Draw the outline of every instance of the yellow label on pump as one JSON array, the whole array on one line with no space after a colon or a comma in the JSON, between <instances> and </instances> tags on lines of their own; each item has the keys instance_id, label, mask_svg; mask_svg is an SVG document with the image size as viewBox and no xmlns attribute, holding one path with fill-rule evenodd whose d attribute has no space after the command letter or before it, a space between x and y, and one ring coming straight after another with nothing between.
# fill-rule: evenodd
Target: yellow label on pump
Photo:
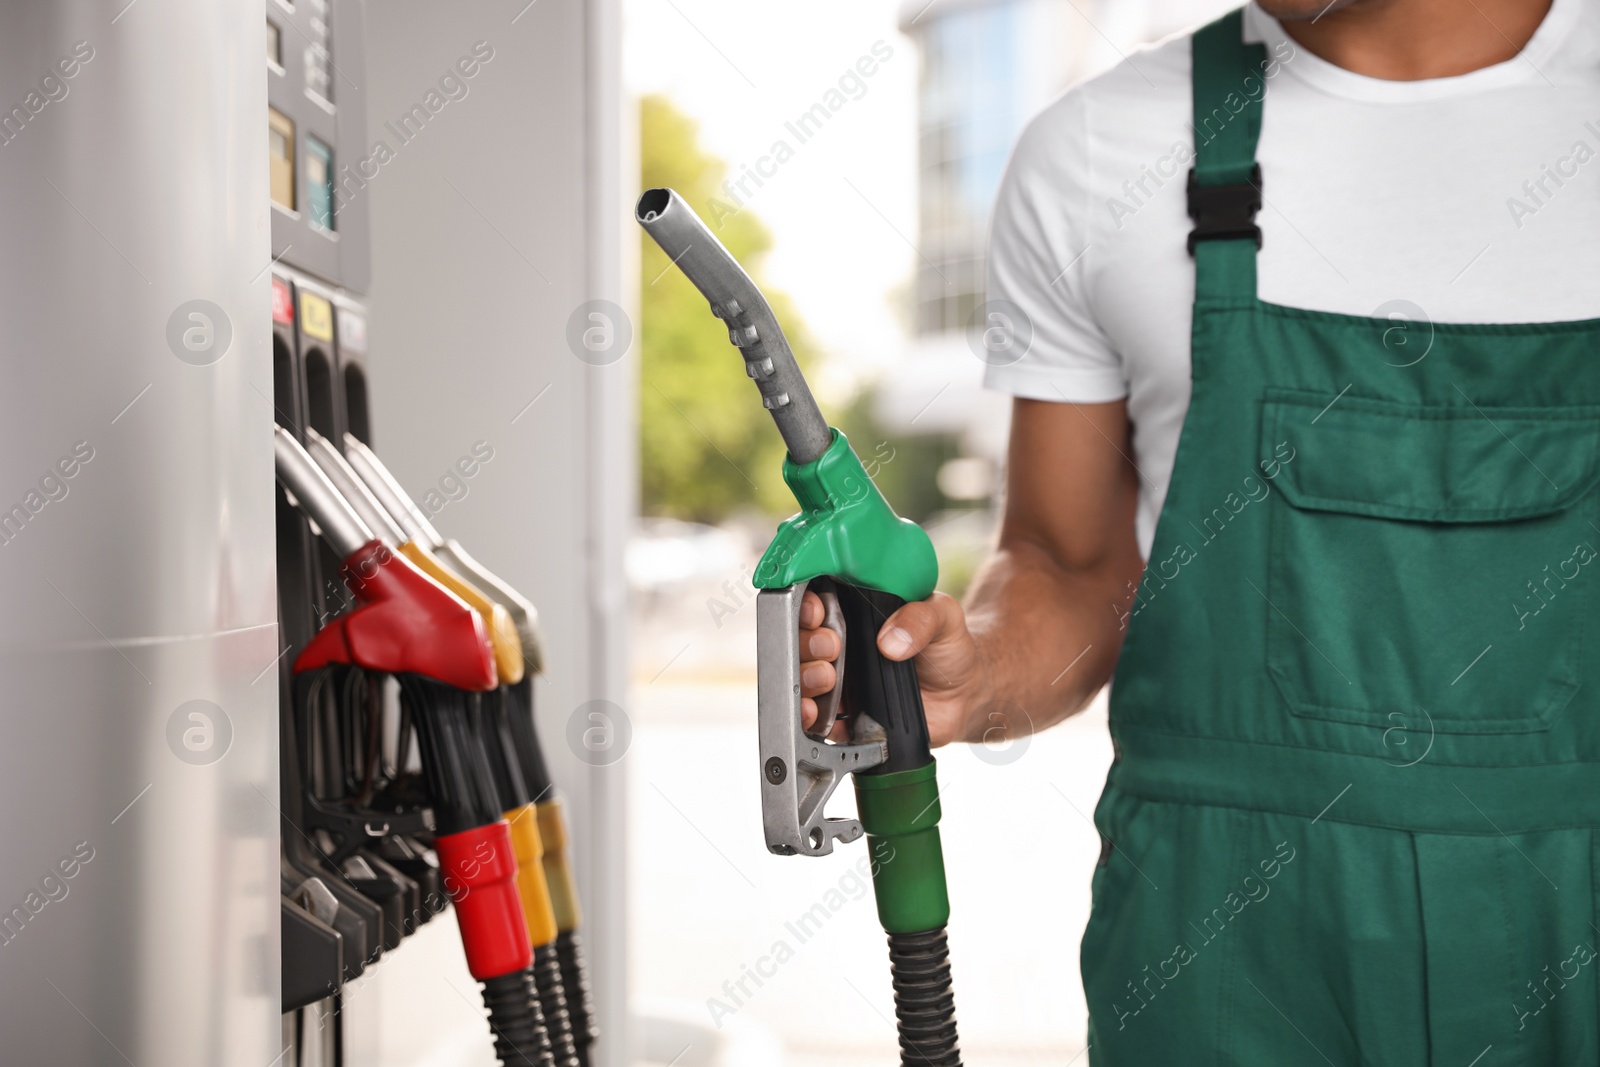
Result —
<instances>
[{"instance_id":1,"label":"yellow label on pump","mask_svg":"<svg viewBox=\"0 0 1600 1067\"><path fill-rule=\"evenodd\" d=\"M295 188L295 127L293 121L281 113L269 107L268 111L269 131L269 187L271 200L289 211L294 211L296 207Z\"/></svg>"},{"instance_id":2,"label":"yellow label on pump","mask_svg":"<svg viewBox=\"0 0 1600 1067\"><path fill-rule=\"evenodd\" d=\"M332 307L329 301L310 292L302 290L299 294L301 330L310 337L330 343L333 338L333 324Z\"/></svg>"}]
</instances>

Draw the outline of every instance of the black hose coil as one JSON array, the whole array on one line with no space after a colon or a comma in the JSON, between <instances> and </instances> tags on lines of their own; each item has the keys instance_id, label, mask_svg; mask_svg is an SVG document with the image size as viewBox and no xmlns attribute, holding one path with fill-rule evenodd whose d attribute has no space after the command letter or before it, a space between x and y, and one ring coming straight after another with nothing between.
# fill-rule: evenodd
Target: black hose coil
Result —
<instances>
[{"instance_id":1,"label":"black hose coil","mask_svg":"<svg viewBox=\"0 0 1600 1067\"><path fill-rule=\"evenodd\" d=\"M534 983L553 1050L556 1067L578 1067L579 1061L574 1041L573 1029L555 942L535 947L533 969Z\"/></svg>"},{"instance_id":2,"label":"black hose coil","mask_svg":"<svg viewBox=\"0 0 1600 1067\"><path fill-rule=\"evenodd\" d=\"M556 946L578 1059L581 1067L588 1067L589 1060L588 1053L589 1047L599 1036L593 996L579 936L574 930L558 934Z\"/></svg>"},{"instance_id":3,"label":"black hose coil","mask_svg":"<svg viewBox=\"0 0 1600 1067\"><path fill-rule=\"evenodd\" d=\"M926 932L888 935L893 988L903 1067L960 1067L960 1060L946 929L942 928Z\"/></svg>"},{"instance_id":4,"label":"black hose coil","mask_svg":"<svg viewBox=\"0 0 1600 1067\"><path fill-rule=\"evenodd\" d=\"M489 1012L489 1021L494 1037L497 1056L504 1067L556 1067L551 1044L534 987L532 968L485 980L482 984L484 1002Z\"/></svg>"}]
</instances>

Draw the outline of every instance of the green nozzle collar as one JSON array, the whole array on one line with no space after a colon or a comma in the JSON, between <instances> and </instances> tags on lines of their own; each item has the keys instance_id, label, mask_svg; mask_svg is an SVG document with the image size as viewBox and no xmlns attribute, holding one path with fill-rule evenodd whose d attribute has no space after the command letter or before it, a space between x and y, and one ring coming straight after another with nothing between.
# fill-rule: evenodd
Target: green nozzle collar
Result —
<instances>
[{"instance_id":1,"label":"green nozzle collar","mask_svg":"<svg viewBox=\"0 0 1600 1067\"><path fill-rule=\"evenodd\" d=\"M935 763L931 761L922 767L876 776L854 775L857 805L873 859L874 888L880 921L889 933L915 933L944 927L949 918L949 903L938 823L941 815Z\"/></svg>"},{"instance_id":2,"label":"green nozzle collar","mask_svg":"<svg viewBox=\"0 0 1600 1067\"><path fill-rule=\"evenodd\" d=\"M832 444L816 461L799 465L786 456L782 475L800 503L801 511L783 522L756 569L754 586L764 589L784 588L822 576L836 577L861 586L895 594L907 602L925 599L934 589L938 572L936 555L927 534L913 522L897 517L868 475L842 432L834 428Z\"/></svg>"}]
</instances>

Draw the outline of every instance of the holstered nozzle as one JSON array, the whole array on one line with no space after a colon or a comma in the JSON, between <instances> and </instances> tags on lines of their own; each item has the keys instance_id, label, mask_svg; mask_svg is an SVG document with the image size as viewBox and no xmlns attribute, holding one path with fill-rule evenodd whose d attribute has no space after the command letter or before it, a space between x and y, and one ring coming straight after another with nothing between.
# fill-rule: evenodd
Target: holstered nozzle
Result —
<instances>
[{"instance_id":1,"label":"holstered nozzle","mask_svg":"<svg viewBox=\"0 0 1600 1067\"><path fill-rule=\"evenodd\" d=\"M559 932L543 863L544 852L536 805L526 804L504 813L510 827L512 844L518 868L517 879L525 919L531 943L535 948L553 943Z\"/></svg>"},{"instance_id":2,"label":"holstered nozzle","mask_svg":"<svg viewBox=\"0 0 1600 1067\"><path fill-rule=\"evenodd\" d=\"M508 825L504 820L435 839L445 885L453 900L470 973L480 981L525 970L532 964L533 957L516 882L517 866Z\"/></svg>"},{"instance_id":3,"label":"holstered nozzle","mask_svg":"<svg viewBox=\"0 0 1600 1067\"><path fill-rule=\"evenodd\" d=\"M581 921L581 913L575 881L570 870L564 819L560 801L552 798L537 803L538 824L543 846L543 864L551 902L558 929L562 934L577 929Z\"/></svg>"},{"instance_id":4,"label":"holstered nozzle","mask_svg":"<svg viewBox=\"0 0 1600 1067\"><path fill-rule=\"evenodd\" d=\"M306 645L294 662L293 671L298 673L335 663L355 664L374 671L418 674L464 690L485 691L495 688L498 681L491 651L480 615L377 540L371 540L346 559L342 571L358 606L327 623Z\"/></svg>"}]
</instances>

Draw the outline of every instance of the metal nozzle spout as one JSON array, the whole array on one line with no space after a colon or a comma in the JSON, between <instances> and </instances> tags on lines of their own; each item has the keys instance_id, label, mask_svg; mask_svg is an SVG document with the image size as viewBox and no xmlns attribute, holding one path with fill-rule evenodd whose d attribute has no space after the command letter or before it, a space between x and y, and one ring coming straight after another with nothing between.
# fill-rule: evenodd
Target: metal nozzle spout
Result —
<instances>
[{"instance_id":1,"label":"metal nozzle spout","mask_svg":"<svg viewBox=\"0 0 1600 1067\"><path fill-rule=\"evenodd\" d=\"M370 528L364 523L296 439L281 427L275 427L275 463L277 478L294 498L300 508L320 529L323 536L342 561L376 538Z\"/></svg>"},{"instance_id":2,"label":"metal nozzle spout","mask_svg":"<svg viewBox=\"0 0 1600 1067\"><path fill-rule=\"evenodd\" d=\"M334 446L314 430L308 428L306 432L308 442L307 451L331 483L365 524L379 537L393 547L400 546L409 540L406 534L376 499Z\"/></svg>"},{"instance_id":3,"label":"metal nozzle spout","mask_svg":"<svg viewBox=\"0 0 1600 1067\"><path fill-rule=\"evenodd\" d=\"M799 369L791 349L769 305L750 277L681 197L669 188L645 190L636 207L636 220L708 300L713 314L728 326L730 342L740 349L748 375L755 381L793 460L802 465L820 458L832 442L832 434Z\"/></svg>"},{"instance_id":4,"label":"metal nozzle spout","mask_svg":"<svg viewBox=\"0 0 1600 1067\"><path fill-rule=\"evenodd\" d=\"M405 532L410 540L416 541L431 549L436 549L444 543L444 539L428 520L424 513L409 497L386 467L370 449L351 434L345 433L345 460L384 509Z\"/></svg>"}]
</instances>

